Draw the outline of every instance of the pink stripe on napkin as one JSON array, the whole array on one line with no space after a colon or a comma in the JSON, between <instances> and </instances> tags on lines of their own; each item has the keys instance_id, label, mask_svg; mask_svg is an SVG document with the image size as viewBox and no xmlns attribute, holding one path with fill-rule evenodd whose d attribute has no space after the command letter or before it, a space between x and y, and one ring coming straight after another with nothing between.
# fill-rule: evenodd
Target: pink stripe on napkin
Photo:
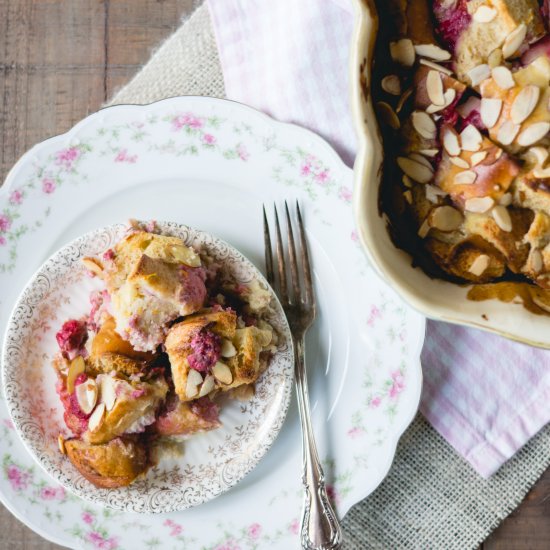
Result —
<instances>
[{"instance_id":1,"label":"pink stripe on napkin","mask_svg":"<svg viewBox=\"0 0 550 550\"><path fill-rule=\"evenodd\" d=\"M275 2L262 2L258 0L208 0L224 75L227 97L253 106L283 121L293 122L314 130L331 142L350 166L356 147L349 106L348 73L349 46L353 22L348 0L279 0ZM442 436L484 477L490 476L530 438L550 420L550 353L520 345L481 331L430 321L422 357L425 380L421 411Z\"/></svg>"}]
</instances>

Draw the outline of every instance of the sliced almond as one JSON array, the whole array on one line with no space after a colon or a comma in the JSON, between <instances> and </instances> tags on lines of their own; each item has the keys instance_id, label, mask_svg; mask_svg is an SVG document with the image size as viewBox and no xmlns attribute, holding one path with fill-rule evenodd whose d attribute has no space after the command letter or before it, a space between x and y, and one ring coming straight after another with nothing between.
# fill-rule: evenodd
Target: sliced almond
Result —
<instances>
[{"instance_id":1,"label":"sliced almond","mask_svg":"<svg viewBox=\"0 0 550 550\"><path fill-rule=\"evenodd\" d=\"M418 236L423 239L427 236L430 230L430 226L428 221L426 218L418 230Z\"/></svg>"},{"instance_id":2,"label":"sliced almond","mask_svg":"<svg viewBox=\"0 0 550 550\"><path fill-rule=\"evenodd\" d=\"M488 23L492 21L496 17L497 13L497 9L484 5L480 5L474 13L473 16L474 21L480 23Z\"/></svg>"},{"instance_id":3,"label":"sliced almond","mask_svg":"<svg viewBox=\"0 0 550 550\"><path fill-rule=\"evenodd\" d=\"M511 218L508 211L506 207L501 205L498 205L493 208L492 213L493 218L500 229L506 232L512 232L512 223Z\"/></svg>"},{"instance_id":4,"label":"sliced almond","mask_svg":"<svg viewBox=\"0 0 550 550\"><path fill-rule=\"evenodd\" d=\"M402 157L398 157L397 162L402 171L413 180L419 183L427 183L432 180L433 176L433 170L415 161L408 158Z\"/></svg>"},{"instance_id":5,"label":"sliced almond","mask_svg":"<svg viewBox=\"0 0 550 550\"><path fill-rule=\"evenodd\" d=\"M544 168L543 168L538 167L533 170L533 174L536 178L541 179L550 178L550 167Z\"/></svg>"},{"instance_id":6,"label":"sliced almond","mask_svg":"<svg viewBox=\"0 0 550 550\"><path fill-rule=\"evenodd\" d=\"M402 109L408 99L412 96L413 90L412 88L408 88L400 97L396 106L396 113L399 113Z\"/></svg>"},{"instance_id":7,"label":"sliced almond","mask_svg":"<svg viewBox=\"0 0 550 550\"><path fill-rule=\"evenodd\" d=\"M532 300L538 307L547 312L550 313L550 306L535 295L532 295Z\"/></svg>"},{"instance_id":8,"label":"sliced almond","mask_svg":"<svg viewBox=\"0 0 550 550\"><path fill-rule=\"evenodd\" d=\"M431 214L431 226L441 231L447 232L448 231L453 231L457 229L461 226L463 219L462 213L450 206L442 206L433 210Z\"/></svg>"},{"instance_id":9,"label":"sliced almond","mask_svg":"<svg viewBox=\"0 0 550 550\"><path fill-rule=\"evenodd\" d=\"M467 72L467 74L471 81L471 86L476 86L485 80L491 77L491 68L486 64L481 64L475 67L474 67Z\"/></svg>"},{"instance_id":10,"label":"sliced almond","mask_svg":"<svg viewBox=\"0 0 550 550\"><path fill-rule=\"evenodd\" d=\"M60 434L59 433L58 440L58 445L60 452L64 455L66 454L65 441L64 437Z\"/></svg>"},{"instance_id":11,"label":"sliced almond","mask_svg":"<svg viewBox=\"0 0 550 550\"><path fill-rule=\"evenodd\" d=\"M220 353L222 357L228 358L232 357L236 355L237 351L235 347L232 342L228 339L224 338L222 341L221 347L221 351Z\"/></svg>"},{"instance_id":12,"label":"sliced almond","mask_svg":"<svg viewBox=\"0 0 550 550\"><path fill-rule=\"evenodd\" d=\"M89 257L85 257L81 260L87 270L94 274L99 276L102 275L104 270L103 266L97 259Z\"/></svg>"},{"instance_id":13,"label":"sliced almond","mask_svg":"<svg viewBox=\"0 0 550 550\"><path fill-rule=\"evenodd\" d=\"M409 190L405 190L407 191L403 192L403 196L406 201L408 204L412 204L413 199L412 194L413 193Z\"/></svg>"},{"instance_id":14,"label":"sliced almond","mask_svg":"<svg viewBox=\"0 0 550 550\"><path fill-rule=\"evenodd\" d=\"M538 250L534 249L531 251L530 258L532 268L535 273L539 273L542 271L543 267L543 260L541 252Z\"/></svg>"},{"instance_id":15,"label":"sliced almond","mask_svg":"<svg viewBox=\"0 0 550 550\"><path fill-rule=\"evenodd\" d=\"M494 205L494 200L490 197L473 197L465 201L465 210L476 213L484 213L490 210Z\"/></svg>"},{"instance_id":16,"label":"sliced almond","mask_svg":"<svg viewBox=\"0 0 550 550\"><path fill-rule=\"evenodd\" d=\"M378 112L383 121L387 124L392 128L396 130L400 128L401 124L400 120L396 113L391 106L387 102L379 101L376 105Z\"/></svg>"},{"instance_id":17,"label":"sliced almond","mask_svg":"<svg viewBox=\"0 0 550 550\"><path fill-rule=\"evenodd\" d=\"M506 90L514 87L515 83L512 72L508 68L504 66L497 66L492 69L491 74L495 82L501 89Z\"/></svg>"},{"instance_id":18,"label":"sliced almond","mask_svg":"<svg viewBox=\"0 0 550 550\"><path fill-rule=\"evenodd\" d=\"M455 175L454 179L454 183L459 185L464 184L472 184L476 181L477 176L476 172L469 170L465 170Z\"/></svg>"},{"instance_id":19,"label":"sliced almond","mask_svg":"<svg viewBox=\"0 0 550 550\"><path fill-rule=\"evenodd\" d=\"M405 187L411 188L413 184L412 185L412 180L406 175L404 174L402 178L402 181Z\"/></svg>"},{"instance_id":20,"label":"sliced almond","mask_svg":"<svg viewBox=\"0 0 550 550\"><path fill-rule=\"evenodd\" d=\"M540 146L536 146L528 149L524 157L533 159L536 165L543 166L547 159L548 159L549 153L548 149L544 147Z\"/></svg>"},{"instance_id":21,"label":"sliced almond","mask_svg":"<svg viewBox=\"0 0 550 550\"><path fill-rule=\"evenodd\" d=\"M114 380L111 376L107 375L101 378L100 389L100 402L104 403L108 412L113 409L116 399L116 395L115 384Z\"/></svg>"},{"instance_id":22,"label":"sliced almond","mask_svg":"<svg viewBox=\"0 0 550 550\"><path fill-rule=\"evenodd\" d=\"M523 43L525 39L527 31L527 26L522 22L518 27L507 36L503 44L502 49L503 57L507 59L513 56L518 50Z\"/></svg>"},{"instance_id":23,"label":"sliced almond","mask_svg":"<svg viewBox=\"0 0 550 550\"><path fill-rule=\"evenodd\" d=\"M405 66L413 66L415 59L415 50L412 41L409 39L405 38L399 40L395 42L390 42L390 54L393 60L398 63Z\"/></svg>"},{"instance_id":24,"label":"sliced almond","mask_svg":"<svg viewBox=\"0 0 550 550\"><path fill-rule=\"evenodd\" d=\"M435 70L429 70L426 80L426 90L429 98L433 105L442 106L445 104L443 85L440 73Z\"/></svg>"},{"instance_id":25,"label":"sliced almond","mask_svg":"<svg viewBox=\"0 0 550 550\"><path fill-rule=\"evenodd\" d=\"M412 125L417 133L421 136L427 139L434 139L436 136L436 126L433 120L426 112L422 111L414 111L411 116Z\"/></svg>"},{"instance_id":26,"label":"sliced almond","mask_svg":"<svg viewBox=\"0 0 550 550\"><path fill-rule=\"evenodd\" d=\"M538 86L532 85L528 85L521 89L521 90L515 98L510 109L510 115L511 121L515 124L520 124L528 118L535 108L539 100L540 94L540 90Z\"/></svg>"},{"instance_id":27,"label":"sliced almond","mask_svg":"<svg viewBox=\"0 0 550 550\"><path fill-rule=\"evenodd\" d=\"M482 140L482 136L476 127L470 124L464 128L460 134L462 150L471 151L475 152L479 150L481 146Z\"/></svg>"},{"instance_id":28,"label":"sliced almond","mask_svg":"<svg viewBox=\"0 0 550 550\"><path fill-rule=\"evenodd\" d=\"M435 157L439 153L439 149L422 149L417 152L426 157L432 158Z\"/></svg>"},{"instance_id":29,"label":"sliced almond","mask_svg":"<svg viewBox=\"0 0 550 550\"><path fill-rule=\"evenodd\" d=\"M432 114L442 110L449 106L454 100L456 96L456 91L452 88L448 88L444 93L444 105L439 106L433 104L427 107L426 111L428 114Z\"/></svg>"},{"instance_id":30,"label":"sliced almond","mask_svg":"<svg viewBox=\"0 0 550 550\"><path fill-rule=\"evenodd\" d=\"M439 202L439 198L447 195L447 193L440 188L434 185L426 184L425 187L425 195L427 200L435 204Z\"/></svg>"},{"instance_id":31,"label":"sliced almond","mask_svg":"<svg viewBox=\"0 0 550 550\"><path fill-rule=\"evenodd\" d=\"M514 124L511 120L506 120L500 127L497 133L497 141L504 145L510 145L514 140L518 133L520 128L520 124Z\"/></svg>"},{"instance_id":32,"label":"sliced almond","mask_svg":"<svg viewBox=\"0 0 550 550\"><path fill-rule=\"evenodd\" d=\"M449 76L450 76L454 73L451 70L446 67L445 67L427 59L420 59L420 64L436 70L440 72Z\"/></svg>"},{"instance_id":33,"label":"sliced almond","mask_svg":"<svg viewBox=\"0 0 550 550\"><path fill-rule=\"evenodd\" d=\"M473 153L470 158L471 164L472 167L477 165L482 162L486 158L488 154L487 151L482 151L474 153Z\"/></svg>"},{"instance_id":34,"label":"sliced almond","mask_svg":"<svg viewBox=\"0 0 550 550\"><path fill-rule=\"evenodd\" d=\"M425 57L437 61L446 61L451 59L451 54L447 51L433 44L421 44L414 46L417 55Z\"/></svg>"},{"instance_id":35,"label":"sliced almond","mask_svg":"<svg viewBox=\"0 0 550 550\"><path fill-rule=\"evenodd\" d=\"M459 142L458 137L455 131L449 128L446 128L443 137L443 145L448 154L452 156L457 156L461 153L461 148Z\"/></svg>"},{"instance_id":36,"label":"sliced almond","mask_svg":"<svg viewBox=\"0 0 550 550\"><path fill-rule=\"evenodd\" d=\"M499 118L501 112L502 106L502 100L498 99L490 98L482 98L480 105L480 114L483 124L489 129L493 127L497 122Z\"/></svg>"},{"instance_id":37,"label":"sliced almond","mask_svg":"<svg viewBox=\"0 0 550 550\"><path fill-rule=\"evenodd\" d=\"M489 65L492 69L498 66L502 63L503 56L502 55L502 50L499 48L495 48L489 55L487 61Z\"/></svg>"},{"instance_id":38,"label":"sliced almond","mask_svg":"<svg viewBox=\"0 0 550 550\"><path fill-rule=\"evenodd\" d=\"M425 166L430 169L433 169L431 164L429 160L425 157L423 156L418 153L411 153L408 158L409 158Z\"/></svg>"},{"instance_id":39,"label":"sliced almond","mask_svg":"<svg viewBox=\"0 0 550 550\"><path fill-rule=\"evenodd\" d=\"M467 169L471 168L470 167L469 163L464 159L460 157L449 157L450 162L456 166L460 168Z\"/></svg>"},{"instance_id":40,"label":"sliced almond","mask_svg":"<svg viewBox=\"0 0 550 550\"><path fill-rule=\"evenodd\" d=\"M74 392L74 383L79 374L85 372L85 362L82 356L78 356L72 360L70 364L67 376L66 383L68 393L71 394Z\"/></svg>"},{"instance_id":41,"label":"sliced almond","mask_svg":"<svg viewBox=\"0 0 550 550\"><path fill-rule=\"evenodd\" d=\"M188 374L186 386L186 397L194 397L198 392L198 386L202 384L203 380L202 375L197 371L193 369L190 369Z\"/></svg>"},{"instance_id":42,"label":"sliced almond","mask_svg":"<svg viewBox=\"0 0 550 550\"><path fill-rule=\"evenodd\" d=\"M230 369L227 365L223 363L218 361L212 369L212 373L217 380L225 384L230 384L233 380L233 376Z\"/></svg>"},{"instance_id":43,"label":"sliced almond","mask_svg":"<svg viewBox=\"0 0 550 550\"><path fill-rule=\"evenodd\" d=\"M490 258L486 255L482 254L477 256L470 266L468 271L474 275L479 277L485 272L489 265Z\"/></svg>"},{"instance_id":44,"label":"sliced almond","mask_svg":"<svg viewBox=\"0 0 550 550\"><path fill-rule=\"evenodd\" d=\"M388 75L383 78L381 82L382 89L386 92L392 95L399 96L401 93L401 85L399 77L396 75Z\"/></svg>"},{"instance_id":45,"label":"sliced almond","mask_svg":"<svg viewBox=\"0 0 550 550\"><path fill-rule=\"evenodd\" d=\"M88 379L88 380L80 384L76 388L75 393L79 407L86 414L90 414L95 406L97 399L97 387L95 381L92 379Z\"/></svg>"},{"instance_id":46,"label":"sliced almond","mask_svg":"<svg viewBox=\"0 0 550 550\"><path fill-rule=\"evenodd\" d=\"M511 193L504 193L499 200L499 204L505 206L510 206L508 205L512 204L512 197Z\"/></svg>"},{"instance_id":47,"label":"sliced almond","mask_svg":"<svg viewBox=\"0 0 550 550\"><path fill-rule=\"evenodd\" d=\"M95 409L89 419L88 425L88 429L92 432L96 431L101 424L102 423L105 411L105 404L100 402Z\"/></svg>"},{"instance_id":48,"label":"sliced almond","mask_svg":"<svg viewBox=\"0 0 550 550\"><path fill-rule=\"evenodd\" d=\"M214 376L210 375L207 375L204 380L199 393L199 397L202 397L210 393L215 387L215 380Z\"/></svg>"},{"instance_id":49,"label":"sliced almond","mask_svg":"<svg viewBox=\"0 0 550 550\"><path fill-rule=\"evenodd\" d=\"M533 144L537 142L546 136L550 130L550 122L538 122L530 125L522 131L519 135L517 139L518 144L522 146L528 146Z\"/></svg>"}]
</instances>

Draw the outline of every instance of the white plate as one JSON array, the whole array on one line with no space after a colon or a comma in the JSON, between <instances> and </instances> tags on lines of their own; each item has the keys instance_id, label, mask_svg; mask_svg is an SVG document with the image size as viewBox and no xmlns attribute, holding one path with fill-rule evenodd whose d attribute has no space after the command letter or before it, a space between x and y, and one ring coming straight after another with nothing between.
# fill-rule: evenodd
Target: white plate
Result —
<instances>
[{"instance_id":1,"label":"white plate","mask_svg":"<svg viewBox=\"0 0 550 550\"><path fill-rule=\"evenodd\" d=\"M0 193L0 236L8 242L0 248L0 328L3 332L7 318L24 285L44 259L73 238L95 228L133 218L172 220L207 231L229 242L260 267L264 265L261 204L299 199L303 207L314 267L319 316L307 339L309 376L314 428L339 516L378 487L390 467L399 437L417 410L421 386L420 352L424 334L424 319L402 303L368 266L355 235L351 206L352 173L321 138L296 126L277 123L268 117L240 104L208 98L187 97L170 99L147 106L120 106L106 109L87 118L69 132L36 146L16 164ZM231 491L199 507L163 516L144 516L106 510L73 497L35 466L10 425L4 401L0 403L0 456L3 466L0 484L1 499L19 519L52 541L72 547L145 548L187 546L291 549L298 546L297 531L302 499L300 484L301 456L299 424L294 400L281 433L258 467Z\"/></svg>"},{"instance_id":2,"label":"white plate","mask_svg":"<svg viewBox=\"0 0 550 550\"><path fill-rule=\"evenodd\" d=\"M63 247L42 265L21 294L8 323L2 357L2 387L14 425L25 446L41 466L63 486L89 502L120 510L144 513L159 513L183 510L215 498L240 481L266 453L280 431L289 406L293 377L293 356L291 334L282 308L271 288L256 267L234 248L212 235L172 222L156 222L156 230L160 233L181 238L184 243L206 253L225 269L235 283L246 284L254 280L271 293L271 312L266 319L277 332L277 350L271 357L268 370L261 375L256 383L254 397L245 403L226 399L219 414L222 426L218 429L190 437L176 453L176 447L159 455L160 461L143 476L129 486L117 489L98 488L84 478L65 456L59 452L58 437L62 433L66 439L73 436L64 423L64 410L56 390L57 377L51 363L58 352L55 335L64 321L85 317L90 311L89 295L106 287L98 277L92 279L81 261L85 256L100 257L127 234L128 224L116 224L87 233Z\"/></svg>"}]
</instances>

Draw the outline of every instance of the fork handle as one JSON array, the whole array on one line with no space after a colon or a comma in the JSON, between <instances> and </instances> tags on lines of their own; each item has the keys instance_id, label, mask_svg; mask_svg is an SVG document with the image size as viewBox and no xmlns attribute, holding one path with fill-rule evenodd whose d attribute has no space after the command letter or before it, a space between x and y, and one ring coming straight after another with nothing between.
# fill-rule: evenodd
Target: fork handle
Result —
<instances>
[{"instance_id":1,"label":"fork handle","mask_svg":"<svg viewBox=\"0 0 550 550\"><path fill-rule=\"evenodd\" d=\"M301 544L303 549L312 550L335 550L341 547L342 539L342 533L338 518L327 496L324 473L319 459L314 437L311 420L305 363L305 351L304 338L295 339L295 370L298 406L302 430L303 456L303 470L302 481L305 491L304 506L301 525Z\"/></svg>"}]
</instances>

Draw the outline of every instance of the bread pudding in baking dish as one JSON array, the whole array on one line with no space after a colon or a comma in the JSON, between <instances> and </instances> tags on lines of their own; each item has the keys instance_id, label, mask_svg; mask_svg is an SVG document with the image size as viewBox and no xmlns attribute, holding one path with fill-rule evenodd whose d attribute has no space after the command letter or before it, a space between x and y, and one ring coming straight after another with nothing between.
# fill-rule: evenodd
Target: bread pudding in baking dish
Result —
<instances>
[{"instance_id":1,"label":"bread pudding in baking dish","mask_svg":"<svg viewBox=\"0 0 550 550\"><path fill-rule=\"evenodd\" d=\"M255 382L266 369L277 342L276 332L265 319L270 310L270 293L255 280L246 285L235 283L226 270L204 252L185 245L181 239L156 233L153 227L133 224L122 240L99 257L86 257L83 261L91 276L100 278L104 286L90 295L90 312L85 318L66 320L56 335L59 351L53 362L57 377L57 392L64 408L64 421L74 437L59 437L60 449L84 476L97 487L114 488L129 485L155 462L153 452L166 437L188 436L220 427L220 397L244 399L253 395Z\"/></svg>"},{"instance_id":2,"label":"bread pudding in baking dish","mask_svg":"<svg viewBox=\"0 0 550 550\"><path fill-rule=\"evenodd\" d=\"M521 301L533 313L550 313L550 4L534 0L393 0L377 3L380 25L374 58L372 89L386 152L380 204L387 217L393 241L412 255L415 262L430 275L473 286L468 294L473 300L494 297L507 301Z\"/></svg>"}]
</instances>

